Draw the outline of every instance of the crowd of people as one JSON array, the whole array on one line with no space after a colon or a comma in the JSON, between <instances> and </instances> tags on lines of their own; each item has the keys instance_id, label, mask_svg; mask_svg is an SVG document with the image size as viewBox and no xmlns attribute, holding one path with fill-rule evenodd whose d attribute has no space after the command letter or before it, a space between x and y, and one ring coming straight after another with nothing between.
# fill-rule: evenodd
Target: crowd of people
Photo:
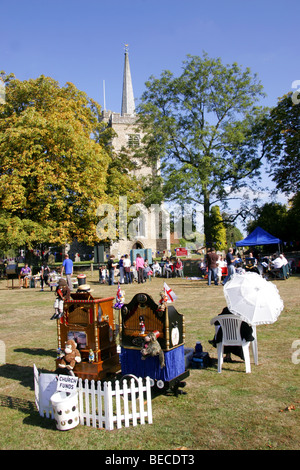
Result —
<instances>
[{"instance_id":1,"label":"crowd of people","mask_svg":"<svg viewBox=\"0 0 300 470\"><path fill-rule=\"evenodd\" d=\"M238 272L243 272L250 271L255 272L267 278L277 277L281 272L283 267L286 267L286 278L293 269L293 260L289 262L283 253L276 253L271 256L260 257L259 253L248 252L243 258L238 253L234 253L233 248L229 248L225 258L221 255L216 253L215 249L212 248L208 250L206 257L200 260L198 266L200 277L207 278L208 285L214 284L217 285L224 285L230 278L234 274Z\"/></svg>"},{"instance_id":2,"label":"crowd of people","mask_svg":"<svg viewBox=\"0 0 300 470\"><path fill-rule=\"evenodd\" d=\"M19 279L20 287L21 288L35 287L38 280L40 284L40 290L43 291L45 286L51 287L50 286L51 277L58 277L58 273L55 271L51 271L47 261L43 261L40 266L38 274L34 275L31 268L26 262L20 270L18 275ZM69 258L68 254L66 254L60 270L60 276L62 277L65 271L66 280L68 287L72 290L73 263L73 261Z\"/></svg>"},{"instance_id":3,"label":"crowd of people","mask_svg":"<svg viewBox=\"0 0 300 470\"><path fill-rule=\"evenodd\" d=\"M235 272L251 271L255 272L267 278L272 278L280 276L284 267L287 278L291 272L299 271L294 259L287 260L283 253L276 253L271 256L267 256L261 257L259 253L253 253L249 250L242 258L238 252L234 252L233 248L229 248L226 256L216 252L212 247L203 258L198 263L199 277L207 279L207 284L224 285ZM114 255L110 256L107 263L99 266L99 283L113 285L117 279L122 284L142 283L148 280L151 281L152 277L163 277L168 278L179 277L183 277L183 264L181 259L177 257L162 257L160 261L156 260L150 263L139 254L133 262L129 255L125 254L116 262ZM19 272L20 287L31 287L31 280L39 280L42 292L45 286L50 286L51 274L48 264L44 261L41 265L38 275L33 276L32 271L27 262ZM65 274L68 286L72 291L73 262L66 253L59 273L61 277Z\"/></svg>"},{"instance_id":4,"label":"crowd of people","mask_svg":"<svg viewBox=\"0 0 300 470\"><path fill-rule=\"evenodd\" d=\"M120 284L130 284L134 282L141 283L146 282L148 279L150 282L152 277L183 277L183 262L178 258L162 258L161 262L155 261L153 263L149 263L148 259L144 259L140 254L137 254L136 258L132 263L128 254L122 256L117 263L113 254L111 255L106 265L99 265L99 282L103 284L107 283L110 285L114 285L115 281L118 276Z\"/></svg>"}]
</instances>

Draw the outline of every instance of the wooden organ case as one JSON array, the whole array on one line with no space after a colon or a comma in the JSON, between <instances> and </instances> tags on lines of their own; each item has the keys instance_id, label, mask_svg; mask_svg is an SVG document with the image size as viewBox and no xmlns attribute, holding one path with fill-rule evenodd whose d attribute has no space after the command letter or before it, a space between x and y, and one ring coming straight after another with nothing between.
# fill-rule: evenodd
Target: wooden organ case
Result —
<instances>
[{"instance_id":1,"label":"wooden organ case","mask_svg":"<svg viewBox=\"0 0 300 470\"><path fill-rule=\"evenodd\" d=\"M94 299L89 292L71 294L71 300L64 302L64 316L57 321L58 348L63 350L66 340L74 339L81 354L81 362L76 364L73 371L75 375L83 379L96 380L102 380L109 374L113 374L120 370L119 356L117 352L115 338L115 328L113 312L113 305L114 297L102 298ZM94 355L94 362L89 362L90 349ZM59 363L57 359L57 368Z\"/></svg>"},{"instance_id":2,"label":"wooden organ case","mask_svg":"<svg viewBox=\"0 0 300 470\"><path fill-rule=\"evenodd\" d=\"M134 296L130 303L124 304L121 309L122 325L121 323L122 346L128 348L140 349L143 342L143 338L148 332L159 331L158 341L162 349L166 351L183 344L185 339L185 329L184 316L178 312L174 307L166 305L165 310L160 310L159 305L155 303L151 296L142 293ZM141 316L145 327L144 334L141 330Z\"/></svg>"},{"instance_id":3,"label":"wooden organ case","mask_svg":"<svg viewBox=\"0 0 300 470\"><path fill-rule=\"evenodd\" d=\"M189 376L189 371L185 369L184 347L185 335L185 327L184 316L177 311L174 306L165 304L162 309L160 304L156 304L152 298L147 294L141 293L134 296L130 302L122 306L120 314L121 334L121 351L120 358L122 373L126 375L131 374L141 377L150 377L159 389L166 390L170 389L178 393L178 388L184 386L183 379ZM144 338L151 332L158 332L157 339L164 354L165 366L161 367L158 356L142 359L141 350L144 344Z\"/></svg>"}]
</instances>

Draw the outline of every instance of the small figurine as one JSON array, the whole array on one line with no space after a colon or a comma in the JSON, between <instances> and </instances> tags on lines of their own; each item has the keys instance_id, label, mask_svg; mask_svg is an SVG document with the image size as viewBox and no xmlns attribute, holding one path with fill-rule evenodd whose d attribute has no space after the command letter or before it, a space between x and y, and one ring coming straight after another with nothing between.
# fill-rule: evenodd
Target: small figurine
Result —
<instances>
[{"instance_id":1,"label":"small figurine","mask_svg":"<svg viewBox=\"0 0 300 470\"><path fill-rule=\"evenodd\" d=\"M56 296L55 303L54 301L54 306L55 312L51 318L51 320L56 319L58 319L62 317L64 313L64 301L70 299L70 290L65 280L61 278L62 279L59 279L57 287L55 292Z\"/></svg>"},{"instance_id":2,"label":"small figurine","mask_svg":"<svg viewBox=\"0 0 300 470\"><path fill-rule=\"evenodd\" d=\"M61 348L58 348L57 351L57 359L61 358L63 354L63 352Z\"/></svg>"},{"instance_id":3,"label":"small figurine","mask_svg":"<svg viewBox=\"0 0 300 470\"><path fill-rule=\"evenodd\" d=\"M139 316L139 320L140 332L141 335L145 334L145 327L144 318L141 314L141 316Z\"/></svg>"},{"instance_id":4,"label":"small figurine","mask_svg":"<svg viewBox=\"0 0 300 470\"><path fill-rule=\"evenodd\" d=\"M120 284L119 282L116 298L116 302L113 307L113 308L117 309L121 309L125 302L125 295L124 291L121 291Z\"/></svg>"},{"instance_id":5,"label":"small figurine","mask_svg":"<svg viewBox=\"0 0 300 470\"><path fill-rule=\"evenodd\" d=\"M166 307L166 304L168 300L168 298L165 292L165 290L164 290L160 292L160 297L158 310L161 312L165 311Z\"/></svg>"},{"instance_id":6,"label":"small figurine","mask_svg":"<svg viewBox=\"0 0 300 470\"><path fill-rule=\"evenodd\" d=\"M92 349L90 349L89 352L89 363L93 363L95 358L94 353Z\"/></svg>"}]
</instances>

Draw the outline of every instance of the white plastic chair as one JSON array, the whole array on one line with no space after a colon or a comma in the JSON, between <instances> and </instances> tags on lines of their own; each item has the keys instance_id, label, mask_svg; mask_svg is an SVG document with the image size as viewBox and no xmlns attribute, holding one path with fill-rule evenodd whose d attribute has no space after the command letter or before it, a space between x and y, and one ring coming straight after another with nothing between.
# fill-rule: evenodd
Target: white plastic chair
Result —
<instances>
[{"instance_id":1,"label":"white plastic chair","mask_svg":"<svg viewBox=\"0 0 300 470\"><path fill-rule=\"evenodd\" d=\"M233 317L232 315L220 315L214 318L209 322L213 325L217 321L222 329L222 342L217 343L218 365L218 373L222 373L223 356L224 346L241 346L243 351L244 359L245 361L246 373L251 373L250 357L249 350L250 342L247 342L241 338L240 330L243 320L237 317Z\"/></svg>"},{"instance_id":2,"label":"white plastic chair","mask_svg":"<svg viewBox=\"0 0 300 470\"><path fill-rule=\"evenodd\" d=\"M250 343L252 343L252 349L254 360L255 365L258 365L258 352L257 339L256 326L252 326L254 340Z\"/></svg>"}]
</instances>

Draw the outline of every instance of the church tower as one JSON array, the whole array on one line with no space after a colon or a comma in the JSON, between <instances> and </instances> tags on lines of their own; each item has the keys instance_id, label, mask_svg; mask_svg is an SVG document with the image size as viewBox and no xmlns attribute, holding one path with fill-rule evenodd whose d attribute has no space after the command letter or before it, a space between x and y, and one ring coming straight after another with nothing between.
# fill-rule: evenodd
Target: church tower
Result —
<instances>
[{"instance_id":1,"label":"church tower","mask_svg":"<svg viewBox=\"0 0 300 470\"><path fill-rule=\"evenodd\" d=\"M142 137L136 126L137 118L135 110L135 104L131 74L129 60L128 45L125 45L123 81L121 113L103 110L102 115L102 120L117 133L113 139L112 146L116 153L120 152L123 147L135 149L141 145ZM155 257L158 251L159 253L170 250L170 244L169 221L165 224L166 214L162 206L159 217L157 217L157 208L155 208L156 212L153 216L153 210L148 210L142 221L137 221L137 229L134 238L115 241L111 246L111 254L115 255L116 257L127 253L129 256L131 249L150 249ZM134 170L134 176L138 177L150 175L154 170L148 166ZM155 230L154 225L164 226L164 230ZM152 235L155 233L166 234L160 237ZM162 224L162 217L164 221Z\"/></svg>"},{"instance_id":2,"label":"church tower","mask_svg":"<svg viewBox=\"0 0 300 470\"><path fill-rule=\"evenodd\" d=\"M125 58L124 62L123 85L122 102L121 113L122 116L127 115L135 116L135 106L133 90L131 75L129 62L128 49L128 45L125 45Z\"/></svg>"},{"instance_id":3,"label":"church tower","mask_svg":"<svg viewBox=\"0 0 300 470\"><path fill-rule=\"evenodd\" d=\"M117 135L113 140L112 145L115 152L119 152L123 146L124 148L140 146L141 137L136 130L136 121L137 119L135 111L135 104L131 74L129 61L128 46L125 46L123 79L123 85L121 109L121 113L118 113L104 110L102 114L102 119L106 122L108 126L113 128Z\"/></svg>"}]
</instances>

